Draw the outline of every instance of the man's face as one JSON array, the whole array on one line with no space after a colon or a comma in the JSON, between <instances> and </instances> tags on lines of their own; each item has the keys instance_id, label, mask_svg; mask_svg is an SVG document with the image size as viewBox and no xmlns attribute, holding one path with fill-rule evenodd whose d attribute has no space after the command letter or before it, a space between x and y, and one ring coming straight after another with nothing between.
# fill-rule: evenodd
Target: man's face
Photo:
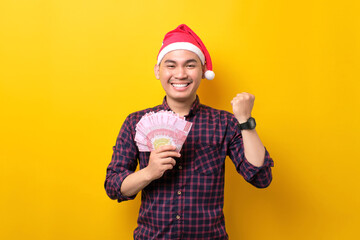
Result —
<instances>
[{"instance_id":1,"label":"man's face","mask_svg":"<svg viewBox=\"0 0 360 240\"><path fill-rule=\"evenodd\" d=\"M200 84L201 80L203 76L204 69L198 56L194 53L190 51L186 50L175 50L166 54L159 65L155 65L155 74L156 78L160 80L163 87L166 93L168 101L177 102L193 102L196 98L196 92Z\"/></svg>"}]
</instances>

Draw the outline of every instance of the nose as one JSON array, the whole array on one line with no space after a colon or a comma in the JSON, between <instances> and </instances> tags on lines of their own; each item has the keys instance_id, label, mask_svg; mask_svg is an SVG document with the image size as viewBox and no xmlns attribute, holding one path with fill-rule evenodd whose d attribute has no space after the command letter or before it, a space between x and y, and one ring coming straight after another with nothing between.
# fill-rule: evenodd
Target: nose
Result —
<instances>
[{"instance_id":1,"label":"nose","mask_svg":"<svg viewBox=\"0 0 360 240\"><path fill-rule=\"evenodd\" d=\"M182 67L178 67L176 70L175 75L174 73L175 78L180 79L186 79L187 77L187 75L186 68Z\"/></svg>"}]
</instances>

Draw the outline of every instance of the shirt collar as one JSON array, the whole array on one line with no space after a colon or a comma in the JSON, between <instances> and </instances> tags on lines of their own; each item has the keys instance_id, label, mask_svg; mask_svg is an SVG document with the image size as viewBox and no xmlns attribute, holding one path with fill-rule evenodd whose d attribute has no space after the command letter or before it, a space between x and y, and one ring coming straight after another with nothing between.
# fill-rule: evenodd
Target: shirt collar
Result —
<instances>
[{"instance_id":1,"label":"shirt collar","mask_svg":"<svg viewBox=\"0 0 360 240\"><path fill-rule=\"evenodd\" d=\"M198 95L196 95L196 98L194 102L193 103L188 115L184 116L187 117L194 115L200 110L200 105L201 107L200 101ZM163 105L164 110L171 110L171 109L168 105L166 99L166 95L163 100L162 107Z\"/></svg>"}]
</instances>

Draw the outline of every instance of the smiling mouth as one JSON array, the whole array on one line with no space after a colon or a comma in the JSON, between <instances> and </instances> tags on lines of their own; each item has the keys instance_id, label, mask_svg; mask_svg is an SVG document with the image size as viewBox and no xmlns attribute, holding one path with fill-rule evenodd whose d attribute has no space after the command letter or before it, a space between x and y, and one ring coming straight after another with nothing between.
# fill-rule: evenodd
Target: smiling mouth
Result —
<instances>
[{"instance_id":1,"label":"smiling mouth","mask_svg":"<svg viewBox=\"0 0 360 240\"><path fill-rule=\"evenodd\" d=\"M172 86L178 88L182 88L186 87L191 83L185 83L179 84L171 83Z\"/></svg>"}]
</instances>

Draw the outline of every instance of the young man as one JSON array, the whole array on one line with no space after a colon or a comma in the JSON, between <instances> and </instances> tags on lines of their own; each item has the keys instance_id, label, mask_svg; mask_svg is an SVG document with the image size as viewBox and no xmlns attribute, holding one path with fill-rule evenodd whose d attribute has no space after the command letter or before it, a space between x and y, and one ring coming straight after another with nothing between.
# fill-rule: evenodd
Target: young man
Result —
<instances>
[{"instance_id":1,"label":"young man","mask_svg":"<svg viewBox=\"0 0 360 240\"><path fill-rule=\"evenodd\" d=\"M130 114L126 119L121 129L113 150L112 160L107 169L105 188L108 195L111 199L117 199L119 202L135 198L136 194L142 190L141 205L138 220L138 226L134 232L134 239L229 239L226 232L223 212L224 194L224 164L226 156L230 157L239 173L243 176L246 181L259 188L267 187L272 180L271 169L273 162L260 140L255 129L255 121L251 116L254 100L254 96L248 93L239 93L231 102L233 109L233 114L221 110L217 110L201 104L196 93L201 81L205 76L208 80L214 78L210 56L200 38L186 25L180 25L174 30L166 34L154 69L156 78L160 80L166 94L162 104L151 108ZM193 124L180 153L175 151L176 147L168 145L161 147L151 152L139 152L134 140L136 125L144 114L152 111L157 112L161 110L172 110ZM138 162L141 170L135 171Z\"/></svg>"}]
</instances>

